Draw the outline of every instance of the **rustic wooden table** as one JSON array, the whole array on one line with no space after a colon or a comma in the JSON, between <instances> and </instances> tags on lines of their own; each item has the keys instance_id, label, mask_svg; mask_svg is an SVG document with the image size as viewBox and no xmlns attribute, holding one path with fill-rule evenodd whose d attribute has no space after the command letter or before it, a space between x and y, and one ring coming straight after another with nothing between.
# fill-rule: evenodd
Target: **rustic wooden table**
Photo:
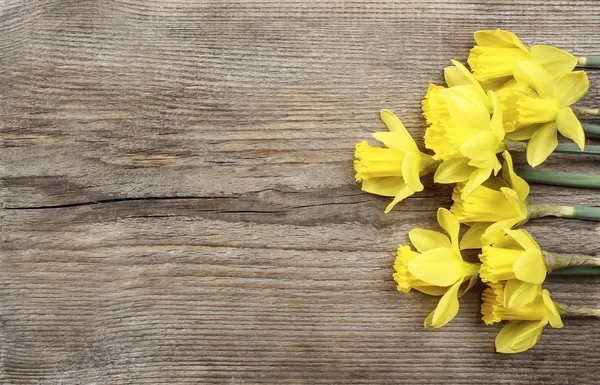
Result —
<instances>
[{"instance_id":1,"label":"rustic wooden table","mask_svg":"<svg viewBox=\"0 0 600 385\"><path fill-rule=\"evenodd\" d=\"M421 145L424 126L419 104L429 82L442 82L442 69L453 57L465 62L475 29L505 28L517 32L526 43L550 43L578 54L599 54L600 3L593 1L513 1L509 2L451 1L325 1L286 2L162 0L1 0L0 5L0 105L2 197L2 246L0 263L0 384L402 383L407 384L594 384L600 382L600 321L567 319L563 330L547 328L536 348L514 357L494 353L493 341L499 327L485 327L478 317L480 286L463 297L459 317L441 330L422 329L422 322L437 300L418 293L398 294L391 276L395 250L412 227L435 227L435 208L450 205L450 187L431 186L384 215L389 199L364 194L353 180L353 144L385 128L377 115L380 108L395 110ZM600 237L599 225L577 220L542 219L526 226L548 251L596 254ZM600 278L552 278L547 286L558 301L600 307ZM532 186L532 198L560 204L600 204L597 191ZM543 168L600 173L599 160L585 156L556 155ZM583 104L600 105L600 71L590 71L591 89Z\"/></svg>"}]
</instances>

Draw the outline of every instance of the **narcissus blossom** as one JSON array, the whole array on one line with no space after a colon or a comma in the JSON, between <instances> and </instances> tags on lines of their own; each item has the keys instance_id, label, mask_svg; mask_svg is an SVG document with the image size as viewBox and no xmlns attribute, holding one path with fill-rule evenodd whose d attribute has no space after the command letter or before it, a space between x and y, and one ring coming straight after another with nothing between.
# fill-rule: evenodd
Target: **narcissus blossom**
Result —
<instances>
[{"instance_id":1,"label":"narcissus blossom","mask_svg":"<svg viewBox=\"0 0 600 385\"><path fill-rule=\"evenodd\" d=\"M362 181L362 190L373 194L394 197L393 201L387 206L385 213L389 212L397 203L418 191L422 191L424 187L420 180L421 176L432 173L438 163L429 155L422 153L418 148L415 142L397 116L390 111L383 109L380 114L381 118L388 127L389 132L374 132L373 137L383 143L387 148L372 147L365 140L356 145L354 167L357 181Z\"/></svg>"},{"instance_id":2,"label":"narcissus blossom","mask_svg":"<svg viewBox=\"0 0 600 385\"><path fill-rule=\"evenodd\" d=\"M438 223L451 238L437 231L415 228L408 234L411 242L418 252L413 251L407 246L400 245L394 267L396 271L393 275L399 291L407 292L413 289L432 295L442 295L437 307L425 320L424 326L438 328L443 326L455 317L459 308L459 290L462 283L476 277L479 265L464 261L460 253L458 242L460 223L447 209L439 208L437 215Z\"/></svg>"},{"instance_id":3,"label":"narcissus blossom","mask_svg":"<svg viewBox=\"0 0 600 385\"><path fill-rule=\"evenodd\" d=\"M495 340L496 350L501 353L518 353L529 349L535 345L541 336L543 327L549 324L555 328L562 328L563 324L559 311L556 305L551 299L548 291L540 289L536 294L535 299L527 305L517 309L508 308L503 305L504 289L502 284L496 283L485 289L482 295L482 301L481 311L483 320L487 325L502 321L509 321L500 331Z\"/></svg>"},{"instance_id":4,"label":"narcissus blossom","mask_svg":"<svg viewBox=\"0 0 600 385\"><path fill-rule=\"evenodd\" d=\"M520 60L531 60L539 64L548 71L555 76L572 71L577 64L577 57L555 47L543 45L534 45L528 49L513 32L499 30L493 30L476 31L474 35L476 44L471 50L468 62L477 80L484 83L488 89L496 89L512 77L516 63Z\"/></svg>"},{"instance_id":5,"label":"narcissus blossom","mask_svg":"<svg viewBox=\"0 0 600 385\"><path fill-rule=\"evenodd\" d=\"M504 229L510 229L525 222L528 218L528 210L526 198L529 194L529 185L514 172L512 158L506 150L503 154L505 160L500 177L491 177L481 185L476 187L467 198L463 199L464 183L459 183L454 189L452 196L454 202L451 210L460 222L471 226L463 238L461 244L461 249L472 248L479 248L483 245L488 245L498 240L505 234Z\"/></svg>"},{"instance_id":6,"label":"narcissus blossom","mask_svg":"<svg viewBox=\"0 0 600 385\"><path fill-rule=\"evenodd\" d=\"M488 283L497 283L501 281L505 281L503 305L508 308L519 308L533 301L546 277L547 271L541 249L526 230L511 230L505 229L505 235L499 240L488 246L483 246L482 251L479 256L482 263L480 270L481 281Z\"/></svg>"}]
</instances>

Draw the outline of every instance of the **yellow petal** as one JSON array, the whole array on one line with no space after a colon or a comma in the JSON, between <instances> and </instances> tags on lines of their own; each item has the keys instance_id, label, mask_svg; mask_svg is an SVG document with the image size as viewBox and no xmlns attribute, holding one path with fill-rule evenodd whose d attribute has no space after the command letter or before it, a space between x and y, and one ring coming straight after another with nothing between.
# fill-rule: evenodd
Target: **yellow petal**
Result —
<instances>
[{"instance_id":1,"label":"yellow petal","mask_svg":"<svg viewBox=\"0 0 600 385\"><path fill-rule=\"evenodd\" d=\"M378 195L391 197L396 196L399 190L403 189L406 185L402 177L381 177L379 178L371 178L367 179L362 182L362 190L368 193Z\"/></svg>"},{"instance_id":2,"label":"yellow petal","mask_svg":"<svg viewBox=\"0 0 600 385\"><path fill-rule=\"evenodd\" d=\"M518 230L514 230L506 229L505 231L508 236L514 240L515 240L518 245L517 247L512 247L515 249L523 249L521 250L534 249L541 250L539 246L527 231L522 229Z\"/></svg>"},{"instance_id":3,"label":"yellow petal","mask_svg":"<svg viewBox=\"0 0 600 385\"><path fill-rule=\"evenodd\" d=\"M462 279L451 286L448 290L442 297L438 303L435 310L428 316L424 323L425 327L433 326L435 328L439 328L445 325L455 317L459 310L458 291L462 282Z\"/></svg>"},{"instance_id":4,"label":"yellow petal","mask_svg":"<svg viewBox=\"0 0 600 385\"><path fill-rule=\"evenodd\" d=\"M533 133L541 127L541 124L532 124L527 126L522 127L514 131L506 133L505 138L512 140L521 141L530 139Z\"/></svg>"},{"instance_id":5,"label":"yellow petal","mask_svg":"<svg viewBox=\"0 0 600 385\"><path fill-rule=\"evenodd\" d=\"M513 228L520 220L519 218L511 218L502 221L491 224L485 231L481 238L481 242L486 245L494 243L501 239L504 234L504 230Z\"/></svg>"},{"instance_id":6,"label":"yellow petal","mask_svg":"<svg viewBox=\"0 0 600 385\"><path fill-rule=\"evenodd\" d=\"M441 296L446 293L448 288L446 287L442 287L426 285L423 286L415 285L411 287L413 289L428 295L433 296Z\"/></svg>"},{"instance_id":7,"label":"yellow petal","mask_svg":"<svg viewBox=\"0 0 600 385\"><path fill-rule=\"evenodd\" d=\"M583 152L585 144L585 134L583 130L582 126L580 122L573 112L571 108L566 107L560 109L557 115L556 120L556 126L559 132L564 136L568 138L573 140L579 147Z\"/></svg>"},{"instance_id":8,"label":"yellow petal","mask_svg":"<svg viewBox=\"0 0 600 385\"><path fill-rule=\"evenodd\" d=\"M573 70L577 64L577 58L569 53L552 46L540 45L535 45L530 47L531 54L533 60L539 63L554 76L569 72Z\"/></svg>"},{"instance_id":9,"label":"yellow petal","mask_svg":"<svg viewBox=\"0 0 600 385\"><path fill-rule=\"evenodd\" d=\"M478 160L484 160L495 156L500 140L495 135L490 132L482 132L466 140L460 147L460 152L465 156L471 159Z\"/></svg>"},{"instance_id":10,"label":"yellow petal","mask_svg":"<svg viewBox=\"0 0 600 385\"><path fill-rule=\"evenodd\" d=\"M554 303L550 297L548 290L544 289L542 292L542 296L545 307L546 305L548 320L550 324L553 328L563 328L563 323L560 314Z\"/></svg>"},{"instance_id":11,"label":"yellow petal","mask_svg":"<svg viewBox=\"0 0 600 385\"><path fill-rule=\"evenodd\" d=\"M401 137L401 139L405 144L406 146L410 146L414 151L418 151L417 146L412 137L406 129L398 117L390 111L383 108L380 112L380 118L383 120L390 132L398 133Z\"/></svg>"},{"instance_id":12,"label":"yellow petal","mask_svg":"<svg viewBox=\"0 0 600 385\"><path fill-rule=\"evenodd\" d=\"M489 30L475 31L474 38L477 44L477 45L484 46L506 47L508 48L515 47L520 49L526 52L529 52L527 48L513 32L498 29L496 30Z\"/></svg>"},{"instance_id":13,"label":"yellow petal","mask_svg":"<svg viewBox=\"0 0 600 385\"><path fill-rule=\"evenodd\" d=\"M408 264L408 269L411 274L417 278L429 284L437 286L449 286L453 284L458 280L462 278L462 261L461 257L456 255L451 249L445 248L436 248L428 251L412 259Z\"/></svg>"},{"instance_id":14,"label":"yellow petal","mask_svg":"<svg viewBox=\"0 0 600 385\"><path fill-rule=\"evenodd\" d=\"M589 81L585 72L581 71L574 72L571 72L560 75L554 80L554 97L558 100L561 107L569 106L583 97L586 93L589 87Z\"/></svg>"},{"instance_id":15,"label":"yellow petal","mask_svg":"<svg viewBox=\"0 0 600 385\"><path fill-rule=\"evenodd\" d=\"M499 99L497 95L493 92L489 91L488 96L490 100L492 105L493 111L492 117L490 123L490 129L492 133L496 136L497 140L501 140L504 138L505 134L503 127L503 122L502 107Z\"/></svg>"},{"instance_id":16,"label":"yellow petal","mask_svg":"<svg viewBox=\"0 0 600 385\"><path fill-rule=\"evenodd\" d=\"M540 250L533 248L528 248L516 259L513 265L513 269L515 273L515 277L521 281L536 284L542 284L546 277L547 270Z\"/></svg>"},{"instance_id":17,"label":"yellow petal","mask_svg":"<svg viewBox=\"0 0 600 385\"><path fill-rule=\"evenodd\" d=\"M510 186L516 193L519 199L523 201L526 199L530 192L530 188L528 183L514 172L512 157L508 151L504 151L502 155L505 160L502 170L502 179L508 182Z\"/></svg>"},{"instance_id":18,"label":"yellow petal","mask_svg":"<svg viewBox=\"0 0 600 385\"><path fill-rule=\"evenodd\" d=\"M480 249L484 245L481 240L481 238L487 228L491 224L487 223L475 223L466 231L461 240L460 245L460 250L469 249Z\"/></svg>"},{"instance_id":19,"label":"yellow petal","mask_svg":"<svg viewBox=\"0 0 600 385\"><path fill-rule=\"evenodd\" d=\"M489 130L490 118L488 109L482 104L472 99L464 97L462 94L455 92L446 92L446 101L448 106L448 110L453 121L458 125L467 128L485 131Z\"/></svg>"},{"instance_id":20,"label":"yellow petal","mask_svg":"<svg viewBox=\"0 0 600 385\"><path fill-rule=\"evenodd\" d=\"M556 148L558 144L557 135L557 130L555 122L550 122L543 125L536 131L532 135L527 145L527 161L533 168L544 162Z\"/></svg>"},{"instance_id":21,"label":"yellow petal","mask_svg":"<svg viewBox=\"0 0 600 385\"><path fill-rule=\"evenodd\" d=\"M396 192L396 194L392 202L386 207L385 212L386 213L390 212L397 203L398 203L409 196L413 195L416 192L409 187L410 186L404 185Z\"/></svg>"},{"instance_id":22,"label":"yellow petal","mask_svg":"<svg viewBox=\"0 0 600 385\"><path fill-rule=\"evenodd\" d=\"M444 184L455 183L467 180L474 169L474 168L468 165L469 159L467 158L461 157L459 158L453 158L443 161L438 167L435 172L434 177L434 182Z\"/></svg>"},{"instance_id":23,"label":"yellow petal","mask_svg":"<svg viewBox=\"0 0 600 385\"><path fill-rule=\"evenodd\" d=\"M422 253L426 252L433 249L440 248L451 248L451 242L447 236L439 232L427 229L415 228L409 232L409 238L412 243L417 250Z\"/></svg>"},{"instance_id":24,"label":"yellow petal","mask_svg":"<svg viewBox=\"0 0 600 385\"><path fill-rule=\"evenodd\" d=\"M458 239L460 228L460 224L457 218L448 210L444 208L438 208L437 215L437 219L439 224L450 236L451 241L452 245L458 246Z\"/></svg>"},{"instance_id":25,"label":"yellow petal","mask_svg":"<svg viewBox=\"0 0 600 385\"><path fill-rule=\"evenodd\" d=\"M419 151L413 141L407 141L405 136L398 132L377 132L372 134L373 137L384 144L386 147L398 150L404 153L415 153Z\"/></svg>"},{"instance_id":26,"label":"yellow petal","mask_svg":"<svg viewBox=\"0 0 600 385\"><path fill-rule=\"evenodd\" d=\"M492 172L492 168L488 168L484 169L482 168L480 169L476 169L470 176L467 183L466 183L461 196L463 200L467 199L474 189L479 186L489 178Z\"/></svg>"},{"instance_id":27,"label":"yellow petal","mask_svg":"<svg viewBox=\"0 0 600 385\"><path fill-rule=\"evenodd\" d=\"M538 63L531 60L518 60L514 72L514 76L517 81L532 88L543 98L551 98L553 95L553 83L554 79L552 75Z\"/></svg>"},{"instance_id":28,"label":"yellow petal","mask_svg":"<svg viewBox=\"0 0 600 385\"><path fill-rule=\"evenodd\" d=\"M420 180L420 176L421 158L417 153L411 152L406 154L402 163L402 175L406 183L410 188L416 192L422 191L424 187Z\"/></svg>"},{"instance_id":29,"label":"yellow petal","mask_svg":"<svg viewBox=\"0 0 600 385\"><path fill-rule=\"evenodd\" d=\"M540 284L524 282L517 279L509 279L504 286L504 306L511 309L517 309L521 308L535 300L541 288Z\"/></svg>"},{"instance_id":30,"label":"yellow petal","mask_svg":"<svg viewBox=\"0 0 600 385\"><path fill-rule=\"evenodd\" d=\"M454 87L466 85L473 85L479 88L481 88L479 83L468 69L464 65L459 62L455 60L451 60L453 66L445 67L444 72L445 80L449 88L450 87ZM482 93L484 91L481 89Z\"/></svg>"},{"instance_id":31,"label":"yellow petal","mask_svg":"<svg viewBox=\"0 0 600 385\"><path fill-rule=\"evenodd\" d=\"M541 336L542 331L546 320L540 321L529 321L509 322L501 329L496 338L495 342L496 352L503 353L509 354L522 352L529 349L535 345Z\"/></svg>"}]
</instances>

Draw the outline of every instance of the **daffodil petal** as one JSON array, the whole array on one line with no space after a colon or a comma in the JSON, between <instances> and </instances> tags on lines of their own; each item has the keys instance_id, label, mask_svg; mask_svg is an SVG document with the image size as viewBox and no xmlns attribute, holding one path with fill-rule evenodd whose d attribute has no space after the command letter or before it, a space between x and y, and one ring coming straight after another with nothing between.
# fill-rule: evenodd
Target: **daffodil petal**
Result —
<instances>
[{"instance_id":1,"label":"daffodil petal","mask_svg":"<svg viewBox=\"0 0 600 385\"><path fill-rule=\"evenodd\" d=\"M556 120L556 126L559 132L564 136L574 141L583 152L585 144L585 134L583 130L582 126L580 122L573 112L571 108L565 107L560 109L557 115Z\"/></svg>"},{"instance_id":2,"label":"daffodil petal","mask_svg":"<svg viewBox=\"0 0 600 385\"><path fill-rule=\"evenodd\" d=\"M576 102L584 96L588 90L589 86L589 81L585 72L581 71L571 72L562 74L557 77L554 82L554 95L562 107L570 106L572 104Z\"/></svg>"},{"instance_id":3,"label":"daffodil petal","mask_svg":"<svg viewBox=\"0 0 600 385\"><path fill-rule=\"evenodd\" d=\"M499 140L492 132L482 132L466 140L460 147L460 152L465 156L471 159L478 160L483 160L495 156L497 147L498 149Z\"/></svg>"},{"instance_id":4,"label":"daffodil petal","mask_svg":"<svg viewBox=\"0 0 600 385\"><path fill-rule=\"evenodd\" d=\"M475 223L466 231L462 238L460 242L460 250L469 249L480 249L483 245L481 238L487 228L491 224L487 223Z\"/></svg>"},{"instance_id":5,"label":"daffodil petal","mask_svg":"<svg viewBox=\"0 0 600 385\"><path fill-rule=\"evenodd\" d=\"M501 239L504 234L504 229L509 229L515 226L520 220L519 218L512 218L491 224L485 231L481 238L481 242L485 245L489 245Z\"/></svg>"},{"instance_id":6,"label":"daffodil petal","mask_svg":"<svg viewBox=\"0 0 600 385\"><path fill-rule=\"evenodd\" d=\"M493 92L489 90L488 95L492 105L493 111L490 123L490 130L498 140L502 140L504 138L505 134L503 127L503 121L502 108L498 96Z\"/></svg>"},{"instance_id":7,"label":"daffodil petal","mask_svg":"<svg viewBox=\"0 0 600 385\"><path fill-rule=\"evenodd\" d=\"M377 132L372 134L373 137L384 144L386 147L398 150L404 153L415 153L416 149L414 142L407 141L405 135L398 132Z\"/></svg>"},{"instance_id":8,"label":"daffodil petal","mask_svg":"<svg viewBox=\"0 0 600 385\"><path fill-rule=\"evenodd\" d=\"M404 185L398 189L394 198L392 202L386 207L385 212L386 213L390 212L396 204L415 193L415 191L411 189L408 185Z\"/></svg>"},{"instance_id":9,"label":"daffodil petal","mask_svg":"<svg viewBox=\"0 0 600 385\"><path fill-rule=\"evenodd\" d=\"M436 170L434 176L434 181L437 183L445 184L461 182L468 180L469 176L473 172L474 168L468 165L469 161L468 158L461 157L459 158L453 158L443 161Z\"/></svg>"},{"instance_id":10,"label":"daffodil petal","mask_svg":"<svg viewBox=\"0 0 600 385\"><path fill-rule=\"evenodd\" d=\"M506 229L505 231L507 235L511 238L515 240L520 248L525 249L523 250L530 249L541 249L537 243L526 230L521 229L515 230Z\"/></svg>"},{"instance_id":11,"label":"daffodil petal","mask_svg":"<svg viewBox=\"0 0 600 385\"><path fill-rule=\"evenodd\" d=\"M517 81L526 85L532 88L543 98L552 98L553 94L553 83L554 79L551 73L548 71L538 63L531 60L518 60L515 67L514 76Z\"/></svg>"},{"instance_id":12,"label":"daffodil petal","mask_svg":"<svg viewBox=\"0 0 600 385\"><path fill-rule=\"evenodd\" d=\"M420 165L421 161L420 157L417 153L411 152L406 154L402 163L402 175L406 183L410 188L416 192L422 191L424 187L420 180Z\"/></svg>"},{"instance_id":13,"label":"daffodil petal","mask_svg":"<svg viewBox=\"0 0 600 385\"><path fill-rule=\"evenodd\" d=\"M546 320L539 321L528 321L508 322L499 332L495 340L496 352L509 354L522 352L529 349L535 345L541 336L542 331Z\"/></svg>"},{"instance_id":14,"label":"daffodil petal","mask_svg":"<svg viewBox=\"0 0 600 385\"><path fill-rule=\"evenodd\" d=\"M528 248L516 259L513 265L513 269L515 273L515 277L521 281L533 284L542 284L546 277L547 270L540 250L535 248Z\"/></svg>"},{"instance_id":15,"label":"daffodil petal","mask_svg":"<svg viewBox=\"0 0 600 385\"><path fill-rule=\"evenodd\" d=\"M447 236L439 232L427 229L415 228L409 232L409 238L411 242L418 251L422 253L426 252L433 249L440 248L451 248L451 242Z\"/></svg>"},{"instance_id":16,"label":"daffodil petal","mask_svg":"<svg viewBox=\"0 0 600 385\"><path fill-rule=\"evenodd\" d=\"M397 116L390 111L386 109L382 109L380 112L380 117L385 124L391 132L397 133L402 135L402 141L406 143L406 146L410 146L415 152L419 150L414 140L400 120Z\"/></svg>"},{"instance_id":17,"label":"daffodil petal","mask_svg":"<svg viewBox=\"0 0 600 385\"><path fill-rule=\"evenodd\" d=\"M539 63L554 76L557 76L564 73L571 72L577 64L577 58L569 53L552 46L540 45L534 45L530 47L531 55L533 60Z\"/></svg>"},{"instance_id":18,"label":"daffodil petal","mask_svg":"<svg viewBox=\"0 0 600 385\"><path fill-rule=\"evenodd\" d=\"M524 282L517 279L509 279L504 286L504 306L511 309L518 309L534 301L541 288L541 285L532 283Z\"/></svg>"},{"instance_id":19,"label":"daffodil petal","mask_svg":"<svg viewBox=\"0 0 600 385\"><path fill-rule=\"evenodd\" d=\"M448 288L446 287L442 287L425 285L423 286L416 285L411 288L415 290L431 296L441 296L446 293Z\"/></svg>"},{"instance_id":20,"label":"daffodil petal","mask_svg":"<svg viewBox=\"0 0 600 385\"><path fill-rule=\"evenodd\" d=\"M556 148L558 144L557 135L557 130L555 122L550 122L543 125L533 133L527 145L527 161L533 168L544 162Z\"/></svg>"},{"instance_id":21,"label":"daffodil petal","mask_svg":"<svg viewBox=\"0 0 600 385\"><path fill-rule=\"evenodd\" d=\"M490 119L489 112L486 106L471 98L466 97L460 93L456 92L446 92L445 95L449 113L453 121L457 124L461 126L479 130L486 131L489 129Z\"/></svg>"},{"instance_id":22,"label":"daffodil petal","mask_svg":"<svg viewBox=\"0 0 600 385\"><path fill-rule=\"evenodd\" d=\"M432 326L435 328L439 328L445 325L455 317L459 310L458 291L462 282L462 279L451 286L445 294L443 295L435 309L425 321L424 326L427 327Z\"/></svg>"},{"instance_id":23,"label":"daffodil petal","mask_svg":"<svg viewBox=\"0 0 600 385\"><path fill-rule=\"evenodd\" d=\"M417 278L432 285L439 286L449 286L453 284L462 277L462 261L461 257L456 255L451 249L445 248L436 248L428 251L412 259L408 264L408 269L411 274Z\"/></svg>"},{"instance_id":24,"label":"daffodil petal","mask_svg":"<svg viewBox=\"0 0 600 385\"><path fill-rule=\"evenodd\" d=\"M463 200L467 199L474 189L479 186L489 178L492 172L492 168L484 168L486 169L480 168L482 169L477 169L473 171L464 187L461 197Z\"/></svg>"},{"instance_id":25,"label":"daffodil petal","mask_svg":"<svg viewBox=\"0 0 600 385\"><path fill-rule=\"evenodd\" d=\"M474 38L477 44L477 45L484 46L505 47L509 48L514 47L518 48L526 52L530 52L527 48L513 32L498 29L496 30L489 30L475 31Z\"/></svg>"},{"instance_id":26,"label":"daffodil petal","mask_svg":"<svg viewBox=\"0 0 600 385\"><path fill-rule=\"evenodd\" d=\"M514 172L512 157L508 151L504 151L502 155L505 161L502 170L502 178L509 183L511 187L516 193L520 200L524 201L530 193L530 188L528 183Z\"/></svg>"},{"instance_id":27,"label":"daffodil petal","mask_svg":"<svg viewBox=\"0 0 600 385\"><path fill-rule=\"evenodd\" d=\"M403 177L382 177L378 178L372 178L366 179L362 181L362 190L368 193L383 196L393 197L397 195L398 191L403 189L406 185L404 181Z\"/></svg>"},{"instance_id":28,"label":"daffodil petal","mask_svg":"<svg viewBox=\"0 0 600 385\"><path fill-rule=\"evenodd\" d=\"M450 236L451 241L452 245L458 245L458 239L460 228L460 224L457 218L448 210L444 208L439 208L437 212L437 219L439 224Z\"/></svg>"},{"instance_id":29,"label":"daffodil petal","mask_svg":"<svg viewBox=\"0 0 600 385\"><path fill-rule=\"evenodd\" d=\"M548 320L550 324L553 328L563 328L563 323L560 314L554 303L550 297L548 290L544 289L542 292L542 298L547 310Z\"/></svg>"},{"instance_id":30,"label":"daffodil petal","mask_svg":"<svg viewBox=\"0 0 600 385\"><path fill-rule=\"evenodd\" d=\"M444 70L444 75L446 83L449 87L454 87L466 85L473 85L479 88L483 92L479 83L468 69L464 65L459 62L455 60L451 60L453 66L446 67Z\"/></svg>"},{"instance_id":31,"label":"daffodil petal","mask_svg":"<svg viewBox=\"0 0 600 385\"><path fill-rule=\"evenodd\" d=\"M518 129L514 131L506 133L505 137L508 139L518 141L528 140L532 135L536 131L541 127L541 124L531 124L524 127Z\"/></svg>"}]
</instances>

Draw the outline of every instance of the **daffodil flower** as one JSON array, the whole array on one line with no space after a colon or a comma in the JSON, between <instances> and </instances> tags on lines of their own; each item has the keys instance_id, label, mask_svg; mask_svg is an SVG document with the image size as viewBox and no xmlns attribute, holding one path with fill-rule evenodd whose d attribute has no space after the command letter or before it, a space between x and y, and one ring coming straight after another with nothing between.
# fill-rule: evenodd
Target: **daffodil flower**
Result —
<instances>
[{"instance_id":1,"label":"daffodil flower","mask_svg":"<svg viewBox=\"0 0 600 385\"><path fill-rule=\"evenodd\" d=\"M451 91L466 98L475 100L482 104L491 111L492 106L486 93L480 84L466 67L457 61L451 60L453 65L445 68L444 73L445 81L449 88L432 84L429 85L428 90L422 102L422 106L423 114L428 124L437 127L443 128L451 118L446 102L445 93ZM431 135L435 130L429 132L429 138L427 131L425 138L426 142L426 147L430 148L427 143L432 141L435 143L437 139L435 135L431 137ZM442 159L438 156L434 155L434 159Z\"/></svg>"},{"instance_id":2,"label":"daffodil flower","mask_svg":"<svg viewBox=\"0 0 600 385\"><path fill-rule=\"evenodd\" d=\"M584 96L590 85L586 74L582 71L570 72L554 76L538 63L531 60L517 60L513 75L518 82L534 90L535 94L525 93L521 90L515 90L507 92L501 94L500 100L505 117L504 122L504 131L519 133L510 137L516 140L529 139L527 150L527 159L529 164L534 167L540 164L554 151L558 144L557 137L557 132L573 140L583 151L585 143L585 135L581 124L570 106Z\"/></svg>"},{"instance_id":3,"label":"daffodil flower","mask_svg":"<svg viewBox=\"0 0 600 385\"><path fill-rule=\"evenodd\" d=\"M547 270L542 251L539 246L533 239L526 230L511 230L505 229L505 235L499 240L489 246L483 246L480 258L482 265L480 271L481 281L488 283L495 283L506 281L504 291L503 306L514 309L519 308L533 301L546 277Z\"/></svg>"},{"instance_id":4,"label":"daffodil flower","mask_svg":"<svg viewBox=\"0 0 600 385\"><path fill-rule=\"evenodd\" d=\"M442 296L435 310L431 312L424 322L425 327L432 326L436 328L442 327L455 317L459 308L459 290L462 283L466 281L472 281L478 272L479 265L463 261L459 248L459 222L447 209L439 208L437 214L438 223L450 237L436 231L418 228L410 231L409 238L418 252L411 250L409 246L400 245L394 267L396 271L393 275L399 291L406 292L414 289L430 295Z\"/></svg>"},{"instance_id":5,"label":"daffodil flower","mask_svg":"<svg viewBox=\"0 0 600 385\"><path fill-rule=\"evenodd\" d=\"M503 154L504 163L500 177L495 176L491 177L482 184L474 188L472 192L467 198L463 199L465 183L458 183L453 192L452 197L454 202L450 211L457 217L460 222L471 226L461 241L461 249L479 248L483 245L488 245L498 240L505 234L504 229L510 229L525 222L528 218L528 208L526 199L529 194L529 185L514 172L512 158L507 150Z\"/></svg>"},{"instance_id":6,"label":"daffodil flower","mask_svg":"<svg viewBox=\"0 0 600 385\"><path fill-rule=\"evenodd\" d=\"M447 92L446 101L451 118L446 126L440 130L442 136L431 148L444 160L435 172L434 179L436 183L451 183L466 182L462 191L462 198L466 199L472 192L492 175L496 175L500 170L502 166L498 159L497 154L507 149L503 141L504 137L504 131L502 125L502 113L499 100L494 93L490 92L489 96L493 110L491 118L485 105L472 98L466 98L460 94L452 92ZM426 140L428 131L438 128L432 126L426 130ZM431 132L429 138L437 136Z\"/></svg>"},{"instance_id":7,"label":"daffodil flower","mask_svg":"<svg viewBox=\"0 0 600 385\"><path fill-rule=\"evenodd\" d=\"M549 324L555 328L562 328L563 324L559 310L550 297L549 292L540 288L532 302L518 309L506 308L503 303L505 286L497 282L483 291L482 298L481 312L483 321L488 325L505 320L509 321L500 331L495 340L496 351L502 353L518 353L529 349L535 345L541 336L543 327Z\"/></svg>"},{"instance_id":8,"label":"daffodil flower","mask_svg":"<svg viewBox=\"0 0 600 385\"><path fill-rule=\"evenodd\" d=\"M371 147L365 140L356 145L354 166L357 181L362 181L362 191L378 195L394 197L393 201L387 206L385 213L389 212L397 203L416 192L422 191L424 187L420 180L421 176L432 173L438 163L429 155L422 153L418 148L415 142L397 116L390 111L383 109L380 114L381 118L388 127L389 132L374 132L373 137L383 143L388 148Z\"/></svg>"},{"instance_id":9,"label":"daffodil flower","mask_svg":"<svg viewBox=\"0 0 600 385\"><path fill-rule=\"evenodd\" d=\"M543 45L534 45L529 48L523 44L514 33L502 30L485 30L475 32L476 45L471 49L468 61L476 79L481 82L489 89L497 89L504 83L512 78L516 63L520 60L531 60L539 64L548 71L555 76L572 71L577 64L577 57L555 47Z\"/></svg>"}]
</instances>

